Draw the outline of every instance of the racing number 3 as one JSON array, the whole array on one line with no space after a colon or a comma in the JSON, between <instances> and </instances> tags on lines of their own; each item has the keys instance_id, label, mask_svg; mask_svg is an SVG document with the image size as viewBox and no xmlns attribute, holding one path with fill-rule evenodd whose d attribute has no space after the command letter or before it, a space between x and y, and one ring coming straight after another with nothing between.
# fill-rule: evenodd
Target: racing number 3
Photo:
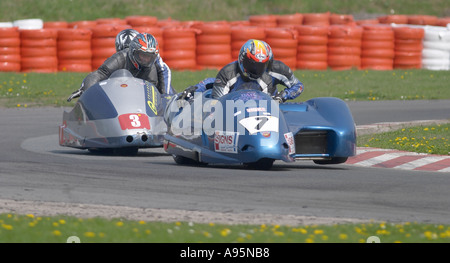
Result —
<instances>
[{"instance_id":1,"label":"racing number 3","mask_svg":"<svg viewBox=\"0 0 450 263\"><path fill-rule=\"evenodd\" d=\"M131 114L133 115L129 115L130 120L132 120L131 122L131 126L134 127L139 128L141 126L141 122L139 120L139 116L135 114Z\"/></svg>"},{"instance_id":2,"label":"racing number 3","mask_svg":"<svg viewBox=\"0 0 450 263\"><path fill-rule=\"evenodd\" d=\"M120 125L122 130L131 129L150 129L150 125L148 116L146 114L138 113L133 113L129 114L125 114L121 115L118 117Z\"/></svg>"}]
</instances>

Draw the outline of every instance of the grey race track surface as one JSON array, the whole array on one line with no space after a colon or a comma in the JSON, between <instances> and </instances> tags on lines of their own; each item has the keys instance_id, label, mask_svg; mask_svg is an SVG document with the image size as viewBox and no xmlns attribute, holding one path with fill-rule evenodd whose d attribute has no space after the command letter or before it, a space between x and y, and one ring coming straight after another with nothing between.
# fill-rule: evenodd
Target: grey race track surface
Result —
<instances>
[{"instance_id":1,"label":"grey race track surface","mask_svg":"<svg viewBox=\"0 0 450 263\"><path fill-rule=\"evenodd\" d=\"M337 218L354 218L367 220L406 221L450 223L450 191L450 173L392 170L344 165L319 166L310 161L302 161L290 164L276 161L271 171L259 171L245 170L240 165L199 167L179 166L160 149L143 150L135 157L98 156L84 151L59 146L57 140L58 127L62 118L63 108L0 109L0 183L0 200L8 200L122 206L146 209L165 209L227 213L269 214ZM382 101L378 102L349 102L357 125L384 122L436 119L450 119L450 101Z\"/></svg>"}]
</instances>

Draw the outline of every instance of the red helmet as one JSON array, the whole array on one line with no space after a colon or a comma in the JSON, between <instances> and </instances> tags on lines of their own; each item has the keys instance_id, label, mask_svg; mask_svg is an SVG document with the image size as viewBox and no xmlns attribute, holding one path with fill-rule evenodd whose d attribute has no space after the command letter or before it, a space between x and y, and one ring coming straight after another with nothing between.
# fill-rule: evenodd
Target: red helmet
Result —
<instances>
[{"instance_id":1,"label":"red helmet","mask_svg":"<svg viewBox=\"0 0 450 263\"><path fill-rule=\"evenodd\" d=\"M267 69L269 64L272 52L270 46L266 42L259 40L251 39L246 42L241 48L239 53L238 62L241 72L244 76L249 78L253 80L260 78Z\"/></svg>"},{"instance_id":2,"label":"red helmet","mask_svg":"<svg viewBox=\"0 0 450 263\"><path fill-rule=\"evenodd\" d=\"M137 69L141 69L143 67L151 67L156 60L159 56L159 46L157 41L151 34L145 33L141 33L136 36L131 42L129 47L128 54L132 63Z\"/></svg>"}]
</instances>

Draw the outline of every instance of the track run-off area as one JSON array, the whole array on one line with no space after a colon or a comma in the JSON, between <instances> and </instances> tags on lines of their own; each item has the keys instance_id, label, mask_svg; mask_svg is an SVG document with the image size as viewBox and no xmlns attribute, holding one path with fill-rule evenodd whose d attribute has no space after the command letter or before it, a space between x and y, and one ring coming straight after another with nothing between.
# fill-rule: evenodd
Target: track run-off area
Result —
<instances>
[{"instance_id":1,"label":"track run-off area","mask_svg":"<svg viewBox=\"0 0 450 263\"><path fill-rule=\"evenodd\" d=\"M344 222L377 221L441 223L450 224L450 193L447 187L450 183L450 173L448 169L448 156L427 156L407 153L403 155L399 151L359 148L357 156L350 158L345 164L320 166L310 161L299 161L292 163L276 162L270 171L248 170L240 165L209 165L205 167L179 166L160 148L140 150L137 156L131 157L97 155L85 151L59 146L57 134L64 108L45 107L41 108L2 108L0 112L1 133L0 170L0 213L68 214L83 217L95 216L116 217L144 220L238 223L315 224ZM359 132L401 125L444 121L450 119L450 100L432 101L394 101L348 102ZM432 157L437 158L438 168L431 168L431 163L423 163ZM406 161L411 164L400 164L394 159Z\"/></svg>"}]
</instances>

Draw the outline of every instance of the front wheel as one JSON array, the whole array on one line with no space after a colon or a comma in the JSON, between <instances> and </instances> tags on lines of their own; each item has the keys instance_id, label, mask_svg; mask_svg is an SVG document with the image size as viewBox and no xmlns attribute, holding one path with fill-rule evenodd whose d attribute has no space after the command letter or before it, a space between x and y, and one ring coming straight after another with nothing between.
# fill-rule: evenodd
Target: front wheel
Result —
<instances>
[{"instance_id":1,"label":"front wheel","mask_svg":"<svg viewBox=\"0 0 450 263\"><path fill-rule=\"evenodd\" d=\"M258 170L269 170L272 168L274 161L274 159L267 158L263 158L255 162L249 163L244 163L245 166L251 169Z\"/></svg>"},{"instance_id":2,"label":"front wheel","mask_svg":"<svg viewBox=\"0 0 450 263\"><path fill-rule=\"evenodd\" d=\"M334 157L329 160L314 160L314 163L322 165L329 164L338 164L345 163L347 161L348 157Z\"/></svg>"},{"instance_id":3,"label":"front wheel","mask_svg":"<svg viewBox=\"0 0 450 263\"><path fill-rule=\"evenodd\" d=\"M176 163L180 165L184 165L199 166L206 166L207 164L208 163L199 162L189 158L183 156L177 155L172 155L173 158Z\"/></svg>"}]
</instances>

